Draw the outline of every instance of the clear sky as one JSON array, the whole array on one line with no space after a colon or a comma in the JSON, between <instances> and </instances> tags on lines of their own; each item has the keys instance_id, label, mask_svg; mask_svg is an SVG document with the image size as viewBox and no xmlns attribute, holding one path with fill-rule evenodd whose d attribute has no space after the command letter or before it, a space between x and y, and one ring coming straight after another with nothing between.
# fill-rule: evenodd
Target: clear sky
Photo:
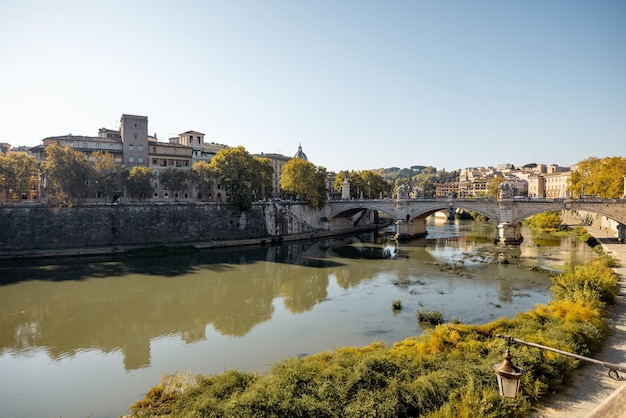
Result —
<instances>
[{"instance_id":1,"label":"clear sky","mask_svg":"<svg viewBox=\"0 0 626 418\"><path fill-rule=\"evenodd\" d=\"M122 113L148 116L150 133L163 140L188 130L204 132L209 141L244 147L252 153L295 154L300 143L311 162L333 171L429 165L448 171L471 166L494 166L501 163L555 163L566 167L590 156L626 156L626 1L590 0L451 1L283 0L157 1L22 0L0 2L0 142L33 146L46 137L69 134L95 136L101 127L116 129Z\"/></svg>"}]
</instances>

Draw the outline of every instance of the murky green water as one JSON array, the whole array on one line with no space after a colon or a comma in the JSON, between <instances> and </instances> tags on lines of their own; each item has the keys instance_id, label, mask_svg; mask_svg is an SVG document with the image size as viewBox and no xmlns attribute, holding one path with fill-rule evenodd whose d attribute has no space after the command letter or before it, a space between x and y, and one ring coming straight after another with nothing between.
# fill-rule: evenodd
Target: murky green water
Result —
<instances>
[{"instance_id":1,"label":"murky green water","mask_svg":"<svg viewBox=\"0 0 626 418\"><path fill-rule=\"evenodd\" d=\"M121 415L165 374L180 371L215 373L232 368L261 371L282 358L314 353L345 345L360 346L376 341L391 343L422 332L416 320L416 309L440 310L447 321L455 317L467 323L482 323L501 316L512 316L547 300L550 281L548 273L528 269L535 266L552 269L593 258L590 248L570 238L533 237L531 231L524 230L525 242L505 255L510 264L490 264L482 247L493 249L494 225L459 221L430 220L427 238L397 245L372 235L276 247L203 252L193 255L151 259L75 260L56 265L26 265L0 268L0 416L108 417ZM395 299L401 299L403 310L394 313L390 307Z\"/></svg>"}]
</instances>

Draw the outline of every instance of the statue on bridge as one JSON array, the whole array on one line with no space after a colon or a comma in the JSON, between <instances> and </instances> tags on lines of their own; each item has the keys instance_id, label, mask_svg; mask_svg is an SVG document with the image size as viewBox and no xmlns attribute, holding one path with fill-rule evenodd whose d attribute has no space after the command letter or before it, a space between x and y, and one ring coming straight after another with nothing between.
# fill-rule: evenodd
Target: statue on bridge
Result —
<instances>
[{"instance_id":1,"label":"statue on bridge","mask_svg":"<svg viewBox=\"0 0 626 418\"><path fill-rule=\"evenodd\" d=\"M407 184L401 184L401 185L397 187L396 191L397 197L397 199L407 199L409 198L410 186Z\"/></svg>"},{"instance_id":2,"label":"statue on bridge","mask_svg":"<svg viewBox=\"0 0 626 418\"><path fill-rule=\"evenodd\" d=\"M499 190L499 194L498 198L501 199L513 199L516 194L517 191L513 184L509 182L503 182L498 186Z\"/></svg>"}]
</instances>

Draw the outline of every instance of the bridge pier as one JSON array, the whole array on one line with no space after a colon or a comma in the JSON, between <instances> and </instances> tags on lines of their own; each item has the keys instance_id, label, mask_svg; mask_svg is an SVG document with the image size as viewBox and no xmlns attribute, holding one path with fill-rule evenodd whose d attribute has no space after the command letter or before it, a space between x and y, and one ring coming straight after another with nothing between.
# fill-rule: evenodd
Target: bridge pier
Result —
<instances>
[{"instance_id":1,"label":"bridge pier","mask_svg":"<svg viewBox=\"0 0 626 418\"><path fill-rule=\"evenodd\" d=\"M397 240L409 240L414 238L421 237L427 235L426 226L426 219L424 218L422 219L413 219L412 221L408 221L401 219L396 221L396 233L394 237Z\"/></svg>"},{"instance_id":2,"label":"bridge pier","mask_svg":"<svg viewBox=\"0 0 626 418\"><path fill-rule=\"evenodd\" d=\"M618 236L617 238L618 242L622 243L626 242L626 225L619 223L617 226L617 230Z\"/></svg>"},{"instance_id":3,"label":"bridge pier","mask_svg":"<svg viewBox=\"0 0 626 418\"><path fill-rule=\"evenodd\" d=\"M523 240L523 236L521 234L521 223L517 223L513 224L508 222L502 222L497 225L496 229L496 233L495 244L514 245L520 245Z\"/></svg>"}]
</instances>

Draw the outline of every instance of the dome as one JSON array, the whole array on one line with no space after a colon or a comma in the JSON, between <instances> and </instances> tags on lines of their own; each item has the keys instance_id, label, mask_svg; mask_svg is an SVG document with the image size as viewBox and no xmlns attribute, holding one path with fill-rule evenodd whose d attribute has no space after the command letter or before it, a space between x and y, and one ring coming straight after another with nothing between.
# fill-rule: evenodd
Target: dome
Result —
<instances>
[{"instance_id":1,"label":"dome","mask_svg":"<svg viewBox=\"0 0 626 418\"><path fill-rule=\"evenodd\" d=\"M304 161L308 161L308 159L306 155L302 150L301 144L300 144L297 152L294 156L293 158L298 158L304 160Z\"/></svg>"}]
</instances>

